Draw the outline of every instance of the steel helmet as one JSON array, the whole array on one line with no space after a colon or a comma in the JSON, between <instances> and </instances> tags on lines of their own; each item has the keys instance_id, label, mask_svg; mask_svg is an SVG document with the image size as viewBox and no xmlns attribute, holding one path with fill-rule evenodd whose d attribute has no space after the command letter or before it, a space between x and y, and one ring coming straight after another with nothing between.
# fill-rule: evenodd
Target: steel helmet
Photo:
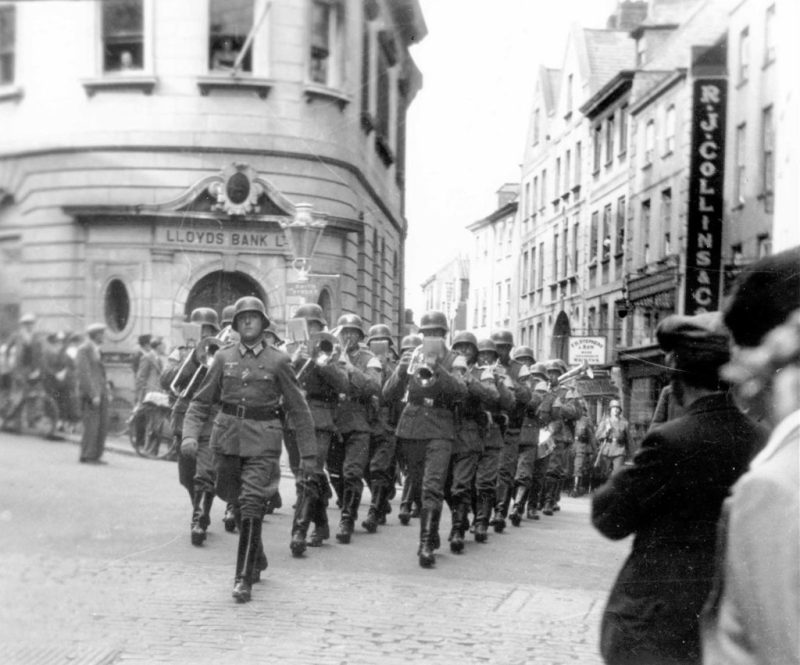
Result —
<instances>
[{"instance_id":1,"label":"steel helmet","mask_svg":"<svg viewBox=\"0 0 800 665\"><path fill-rule=\"evenodd\" d=\"M190 317L190 322L213 327L218 333L219 329L219 325L217 313L213 309L206 307L200 307L192 310Z\"/></svg>"},{"instance_id":2,"label":"steel helmet","mask_svg":"<svg viewBox=\"0 0 800 665\"><path fill-rule=\"evenodd\" d=\"M337 321L337 327L342 332L348 329L357 330L363 340L364 337L363 322L360 316L353 314L342 314Z\"/></svg>"},{"instance_id":3,"label":"steel helmet","mask_svg":"<svg viewBox=\"0 0 800 665\"><path fill-rule=\"evenodd\" d=\"M325 328L327 325L322 308L316 304L305 304L298 307L294 315L297 318L302 318L309 322L316 322Z\"/></svg>"},{"instance_id":4,"label":"steel helmet","mask_svg":"<svg viewBox=\"0 0 800 665\"><path fill-rule=\"evenodd\" d=\"M495 342L492 339L487 338L477 341L477 348L479 352L485 352L489 351L497 355L497 351Z\"/></svg>"},{"instance_id":5,"label":"steel helmet","mask_svg":"<svg viewBox=\"0 0 800 665\"><path fill-rule=\"evenodd\" d=\"M477 353L478 347L478 343L475 335L468 331L458 331L454 336L452 342L453 348L459 344L469 344L473 346Z\"/></svg>"},{"instance_id":6,"label":"steel helmet","mask_svg":"<svg viewBox=\"0 0 800 665\"><path fill-rule=\"evenodd\" d=\"M393 343L391 332L389 327L385 324L374 324L369 329L367 342L378 341L384 340L389 342L391 346Z\"/></svg>"},{"instance_id":7,"label":"steel helmet","mask_svg":"<svg viewBox=\"0 0 800 665\"><path fill-rule=\"evenodd\" d=\"M544 363L538 362L531 366L530 371L531 375L540 377L547 380L547 371L546 367Z\"/></svg>"},{"instance_id":8,"label":"steel helmet","mask_svg":"<svg viewBox=\"0 0 800 665\"><path fill-rule=\"evenodd\" d=\"M494 332L490 336L492 341L497 345L504 345L513 346L513 335L511 331L507 330L499 330Z\"/></svg>"},{"instance_id":9,"label":"steel helmet","mask_svg":"<svg viewBox=\"0 0 800 665\"><path fill-rule=\"evenodd\" d=\"M413 334L405 336L401 341L400 350L402 352L415 349L422 343L422 339L419 335Z\"/></svg>"},{"instance_id":10,"label":"steel helmet","mask_svg":"<svg viewBox=\"0 0 800 665\"><path fill-rule=\"evenodd\" d=\"M224 308L222 314L221 321L221 325L224 327L232 324L234 316L235 310L235 305L229 305Z\"/></svg>"},{"instance_id":11,"label":"steel helmet","mask_svg":"<svg viewBox=\"0 0 800 665\"><path fill-rule=\"evenodd\" d=\"M32 324L36 322L36 316L31 313L26 313L19 319L19 323L24 324Z\"/></svg>"},{"instance_id":12,"label":"steel helmet","mask_svg":"<svg viewBox=\"0 0 800 665\"><path fill-rule=\"evenodd\" d=\"M535 361L534 353L531 347L525 346L519 346L514 349L511 355L512 359L521 361L524 359L529 359L531 363L534 363Z\"/></svg>"},{"instance_id":13,"label":"steel helmet","mask_svg":"<svg viewBox=\"0 0 800 665\"><path fill-rule=\"evenodd\" d=\"M236 301L234 308L234 315L232 325L233 330L238 331L238 327L237 320L239 315L245 312L256 312L261 315L265 329L269 327L270 321L266 313L265 307L263 303L260 299L253 296L244 296Z\"/></svg>"},{"instance_id":14,"label":"steel helmet","mask_svg":"<svg viewBox=\"0 0 800 665\"><path fill-rule=\"evenodd\" d=\"M435 330L440 330L446 333L449 329L446 315L440 311L430 311L422 315L419 329L420 333Z\"/></svg>"},{"instance_id":15,"label":"steel helmet","mask_svg":"<svg viewBox=\"0 0 800 665\"><path fill-rule=\"evenodd\" d=\"M557 371L561 374L565 373L568 369L566 364L560 357L555 359L550 359L545 363L546 371L550 372L553 371L553 372Z\"/></svg>"}]
</instances>

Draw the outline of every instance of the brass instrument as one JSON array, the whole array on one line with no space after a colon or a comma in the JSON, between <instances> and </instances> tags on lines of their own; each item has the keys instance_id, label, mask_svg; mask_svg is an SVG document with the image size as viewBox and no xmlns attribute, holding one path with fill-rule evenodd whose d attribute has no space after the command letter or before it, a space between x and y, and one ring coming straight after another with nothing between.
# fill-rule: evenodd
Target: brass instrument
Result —
<instances>
[{"instance_id":1,"label":"brass instrument","mask_svg":"<svg viewBox=\"0 0 800 665\"><path fill-rule=\"evenodd\" d=\"M203 338L198 346L189 351L170 385L170 391L179 398L184 398L192 395L194 391L204 379L217 350L231 342L233 330L227 326L218 336ZM180 385L180 379L188 363L192 360L196 352L200 363L190 379L184 387Z\"/></svg>"},{"instance_id":2,"label":"brass instrument","mask_svg":"<svg viewBox=\"0 0 800 665\"><path fill-rule=\"evenodd\" d=\"M323 331L310 336L309 343L310 348L308 351L309 357L295 376L299 379L312 363L320 368L326 367L332 362L338 359L341 354L341 348L335 336L328 332ZM305 344L297 350L300 351L305 351Z\"/></svg>"},{"instance_id":3,"label":"brass instrument","mask_svg":"<svg viewBox=\"0 0 800 665\"><path fill-rule=\"evenodd\" d=\"M436 377L434 372L436 365L429 356L426 356L422 345L413 352L408 368L408 375L414 379L422 388L426 388L435 385Z\"/></svg>"},{"instance_id":4,"label":"brass instrument","mask_svg":"<svg viewBox=\"0 0 800 665\"><path fill-rule=\"evenodd\" d=\"M556 384L561 385L572 378L580 376L585 376L591 379L594 379L594 373L588 361L584 360L582 364L575 367L569 370L565 373L559 376Z\"/></svg>"}]
</instances>

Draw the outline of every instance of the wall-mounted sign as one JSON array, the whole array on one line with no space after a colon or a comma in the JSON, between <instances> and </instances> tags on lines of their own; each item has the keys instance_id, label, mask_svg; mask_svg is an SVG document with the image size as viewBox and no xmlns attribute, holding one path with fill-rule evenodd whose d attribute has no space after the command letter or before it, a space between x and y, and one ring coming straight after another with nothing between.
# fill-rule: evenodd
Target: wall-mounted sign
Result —
<instances>
[{"instance_id":1,"label":"wall-mounted sign","mask_svg":"<svg viewBox=\"0 0 800 665\"><path fill-rule=\"evenodd\" d=\"M694 79L693 87L691 145L687 226L687 246L684 308L686 314L691 315L718 309L722 274L721 255L723 207L723 178L724 172L727 81L723 76L705 76Z\"/></svg>"},{"instance_id":2,"label":"wall-mounted sign","mask_svg":"<svg viewBox=\"0 0 800 665\"><path fill-rule=\"evenodd\" d=\"M574 365L581 364L585 361L592 365L606 365L606 338L602 336L569 336L568 361L570 366Z\"/></svg>"},{"instance_id":3,"label":"wall-mounted sign","mask_svg":"<svg viewBox=\"0 0 800 665\"><path fill-rule=\"evenodd\" d=\"M280 231L223 230L213 229L206 230L193 228L170 228L158 227L156 241L163 246L173 246L177 245L187 248L201 249L206 248L229 248L279 252L283 253L289 250L284 234Z\"/></svg>"}]
</instances>

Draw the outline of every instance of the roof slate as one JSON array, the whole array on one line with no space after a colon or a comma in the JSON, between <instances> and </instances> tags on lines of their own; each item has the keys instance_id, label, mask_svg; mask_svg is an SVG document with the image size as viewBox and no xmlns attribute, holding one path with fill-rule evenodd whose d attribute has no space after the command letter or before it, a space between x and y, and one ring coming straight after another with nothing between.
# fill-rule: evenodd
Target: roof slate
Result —
<instances>
[{"instance_id":1,"label":"roof slate","mask_svg":"<svg viewBox=\"0 0 800 665\"><path fill-rule=\"evenodd\" d=\"M584 33L590 74L590 97L622 70L631 69L635 66L635 42L626 31L591 29L584 29Z\"/></svg>"}]
</instances>

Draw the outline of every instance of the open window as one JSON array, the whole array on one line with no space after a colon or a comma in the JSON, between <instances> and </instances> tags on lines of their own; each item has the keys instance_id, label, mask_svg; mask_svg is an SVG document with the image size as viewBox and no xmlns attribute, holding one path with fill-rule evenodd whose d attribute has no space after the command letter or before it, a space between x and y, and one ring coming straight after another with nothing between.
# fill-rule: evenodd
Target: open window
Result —
<instances>
[{"instance_id":1,"label":"open window","mask_svg":"<svg viewBox=\"0 0 800 665\"><path fill-rule=\"evenodd\" d=\"M343 12L341 4L336 0L312 0L311 7L311 24L309 63L309 80L313 83L329 87L338 87L342 81L342 50Z\"/></svg>"},{"instance_id":2,"label":"open window","mask_svg":"<svg viewBox=\"0 0 800 665\"><path fill-rule=\"evenodd\" d=\"M12 5L2 4L0 7L0 86L10 85L14 84L15 74L16 29L16 8Z\"/></svg>"},{"instance_id":3,"label":"open window","mask_svg":"<svg viewBox=\"0 0 800 665\"><path fill-rule=\"evenodd\" d=\"M245 72L252 72L252 45L248 45L247 51L243 54L239 63L241 53L254 22L254 5L253 0L210 0L209 7L209 71L233 71L235 66L239 61L238 71Z\"/></svg>"},{"instance_id":4,"label":"open window","mask_svg":"<svg viewBox=\"0 0 800 665\"><path fill-rule=\"evenodd\" d=\"M140 72L144 69L144 13L143 0L105 0L102 4L103 71L124 73L129 71Z\"/></svg>"}]
</instances>

